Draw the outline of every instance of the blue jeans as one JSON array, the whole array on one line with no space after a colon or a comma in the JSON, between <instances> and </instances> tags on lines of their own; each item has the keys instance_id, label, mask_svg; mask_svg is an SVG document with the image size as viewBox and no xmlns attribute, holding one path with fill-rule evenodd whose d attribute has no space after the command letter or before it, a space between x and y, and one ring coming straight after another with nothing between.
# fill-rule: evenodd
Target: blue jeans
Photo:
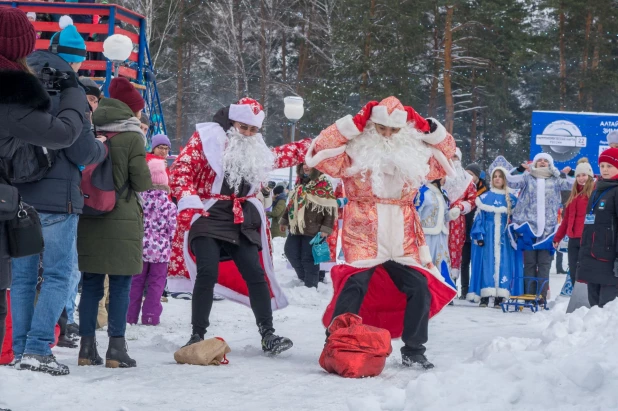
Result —
<instances>
[{"instance_id":1,"label":"blue jeans","mask_svg":"<svg viewBox=\"0 0 618 411\"><path fill-rule=\"evenodd\" d=\"M126 275L109 275L109 299L108 322L108 337L124 337L125 335L127 320L127 315L129 304L129 297L132 281L132 276ZM104 285L105 275L84 272L83 277L82 292L79 305L80 318L79 325L79 330L80 336L95 336L97 318L99 302L103 297L104 293Z\"/></svg>"},{"instance_id":2,"label":"blue jeans","mask_svg":"<svg viewBox=\"0 0 618 411\"><path fill-rule=\"evenodd\" d=\"M13 349L17 358L21 358L24 354L51 355L50 344L54 343L55 338L54 331L55 326L66 304L70 277L73 271L73 252L75 245L77 230L78 216L71 214L58 214L40 213L45 249L43 255L43 281L36 306L34 306L40 256L36 255L12 260L11 310L13 325Z\"/></svg>"},{"instance_id":3,"label":"blue jeans","mask_svg":"<svg viewBox=\"0 0 618 411\"><path fill-rule=\"evenodd\" d=\"M75 243L74 252L74 257L73 270L70 277L69 290L69 294L66 305L67 319L67 324L74 324L75 320L74 316L76 308L76 301L79 285L81 274L78 267L78 256L77 249Z\"/></svg>"}]
</instances>

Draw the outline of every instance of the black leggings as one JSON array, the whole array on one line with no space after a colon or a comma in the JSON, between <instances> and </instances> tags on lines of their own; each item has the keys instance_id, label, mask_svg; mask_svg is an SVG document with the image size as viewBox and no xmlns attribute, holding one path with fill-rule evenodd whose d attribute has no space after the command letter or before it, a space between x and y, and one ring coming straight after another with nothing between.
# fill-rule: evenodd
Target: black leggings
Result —
<instances>
[{"instance_id":1,"label":"black leggings","mask_svg":"<svg viewBox=\"0 0 618 411\"><path fill-rule=\"evenodd\" d=\"M569 238L568 245L568 255L569 273L573 286L576 281L577 277L577 271L579 258L579 254L581 242L581 238Z\"/></svg>"},{"instance_id":2,"label":"black leggings","mask_svg":"<svg viewBox=\"0 0 618 411\"><path fill-rule=\"evenodd\" d=\"M196 257L197 272L192 299L192 318L193 334L204 335L209 325L209 318L213 303L214 287L218 280L220 256L222 247L232 259L247 284L251 307L256 318L257 325L262 336L274 332L269 288L266 279L266 275L260 263L258 247L241 235L239 245L208 237L196 237L191 244L193 253Z\"/></svg>"}]
</instances>

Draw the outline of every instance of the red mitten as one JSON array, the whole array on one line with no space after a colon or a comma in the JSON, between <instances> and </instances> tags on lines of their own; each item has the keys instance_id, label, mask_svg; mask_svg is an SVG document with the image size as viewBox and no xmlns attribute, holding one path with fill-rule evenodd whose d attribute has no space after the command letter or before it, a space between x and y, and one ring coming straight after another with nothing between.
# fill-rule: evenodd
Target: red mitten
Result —
<instances>
[{"instance_id":1,"label":"red mitten","mask_svg":"<svg viewBox=\"0 0 618 411\"><path fill-rule=\"evenodd\" d=\"M430 125L428 121L417 113L412 107L406 106L405 105L405 109L408 114L407 122L414 122L415 128L420 131L426 133L430 132Z\"/></svg>"},{"instance_id":2,"label":"red mitten","mask_svg":"<svg viewBox=\"0 0 618 411\"><path fill-rule=\"evenodd\" d=\"M363 132L367 122L371 116L372 111L373 107L379 105L379 101L370 101L361 109L357 115L353 117L353 121L359 131L359 132Z\"/></svg>"},{"instance_id":3,"label":"red mitten","mask_svg":"<svg viewBox=\"0 0 618 411\"><path fill-rule=\"evenodd\" d=\"M209 217L209 213L202 209L184 209L178 213L177 220L177 226L179 231L188 231L191 226L191 222L195 214L200 214L205 217Z\"/></svg>"}]
</instances>

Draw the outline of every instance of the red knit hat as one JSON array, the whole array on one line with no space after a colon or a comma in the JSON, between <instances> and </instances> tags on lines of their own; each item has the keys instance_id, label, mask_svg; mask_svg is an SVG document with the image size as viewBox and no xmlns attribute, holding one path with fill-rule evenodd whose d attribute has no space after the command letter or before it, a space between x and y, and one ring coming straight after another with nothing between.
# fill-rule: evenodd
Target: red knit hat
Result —
<instances>
[{"instance_id":1,"label":"red knit hat","mask_svg":"<svg viewBox=\"0 0 618 411\"><path fill-rule=\"evenodd\" d=\"M14 63L18 59L26 57L33 52L36 40L36 33L32 24L28 19L25 13L20 9L8 7L0 7L0 69L19 69L20 67Z\"/></svg>"},{"instance_id":2,"label":"red knit hat","mask_svg":"<svg viewBox=\"0 0 618 411\"><path fill-rule=\"evenodd\" d=\"M126 104L135 113L145 108L145 102L140 94L131 83L130 81L125 78L119 77L112 80L109 87L109 94L111 98L119 100Z\"/></svg>"},{"instance_id":3,"label":"red knit hat","mask_svg":"<svg viewBox=\"0 0 618 411\"><path fill-rule=\"evenodd\" d=\"M605 162L610 164L617 168L618 168L618 148L609 148L601 153L598 160L599 165L603 162Z\"/></svg>"}]
</instances>

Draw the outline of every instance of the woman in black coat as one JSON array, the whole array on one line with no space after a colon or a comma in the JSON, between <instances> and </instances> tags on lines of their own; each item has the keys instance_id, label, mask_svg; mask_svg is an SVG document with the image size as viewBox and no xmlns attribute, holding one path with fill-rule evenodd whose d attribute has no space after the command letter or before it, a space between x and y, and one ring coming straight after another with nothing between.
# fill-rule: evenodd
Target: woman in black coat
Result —
<instances>
[{"instance_id":1,"label":"woman in black coat","mask_svg":"<svg viewBox=\"0 0 618 411\"><path fill-rule=\"evenodd\" d=\"M587 283L588 295L590 306L603 306L618 297L618 240L617 236L618 216L618 148L611 148L604 151L599 157L599 162L602 178L597 182L595 190L589 199L585 218L576 277L578 281Z\"/></svg>"},{"instance_id":2,"label":"woman in black coat","mask_svg":"<svg viewBox=\"0 0 618 411\"><path fill-rule=\"evenodd\" d=\"M55 116L48 114L51 104L50 97L37 77L33 75L26 62L26 56L34 50L36 38L35 30L23 11L15 8L1 7L0 15L0 125L0 184L9 184L10 164L16 153L27 144L43 146L49 149L60 149L71 146L81 134L85 114L88 109L79 87L75 73L69 73L66 79L59 82L61 100L59 113ZM9 252L6 222L0 220L0 348L4 339L4 327L7 310L6 290L11 285L11 264Z\"/></svg>"}]
</instances>

